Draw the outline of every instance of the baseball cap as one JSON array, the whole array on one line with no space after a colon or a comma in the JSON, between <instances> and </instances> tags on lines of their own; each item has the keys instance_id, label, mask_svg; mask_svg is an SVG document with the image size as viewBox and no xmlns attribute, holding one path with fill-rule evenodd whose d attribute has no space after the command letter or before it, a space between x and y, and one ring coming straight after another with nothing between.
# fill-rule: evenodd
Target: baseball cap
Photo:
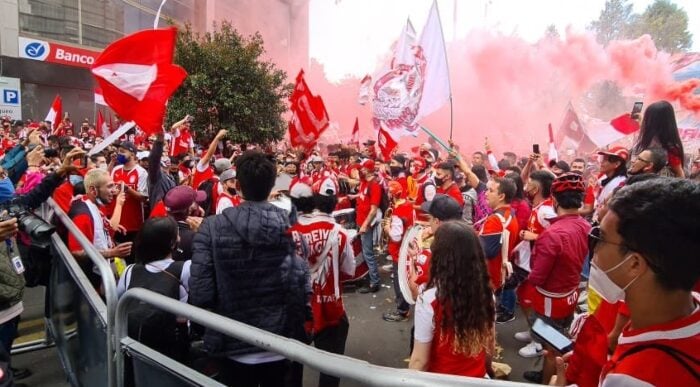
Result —
<instances>
[{"instance_id":1,"label":"baseball cap","mask_svg":"<svg viewBox=\"0 0 700 387\"><path fill-rule=\"evenodd\" d=\"M375 163L373 160L369 159L365 159L365 160L361 162L360 166L362 167L360 168L365 168L371 171L374 171L375 167Z\"/></svg>"},{"instance_id":2,"label":"baseball cap","mask_svg":"<svg viewBox=\"0 0 700 387\"><path fill-rule=\"evenodd\" d=\"M163 200L165 207L168 212L181 212L186 210L195 202L201 202L205 201L207 196L204 191L196 191L192 188L188 186L184 186L180 185L173 188L166 193Z\"/></svg>"},{"instance_id":3,"label":"baseball cap","mask_svg":"<svg viewBox=\"0 0 700 387\"><path fill-rule=\"evenodd\" d=\"M322 180L318 188L318 194L322 195L323 196L333 196L335 195L337 191L335 182L330 178L325 178L327 179Z\"/></svg>"},{"instance_id":4,"label":"baseball cap","mask_svg":"<svg viewBox=\"0 0 700 387\"><path fill-rule=\"evenodd\" d=\"M315 163L323 162L323 158L317 155L313 155L308 162Z\"/></svg>"},{"instance_id":5,"label":"baseball cap","mask_svg":"<svg viewBox=\"0 0 700 387\"><path fill-rule=\"evenodd\" d=\"M236 177L236 171L232 169L226 169L220 176L220 181L223 182L224 182L231 179L235 179Z\"/></svg>"},{"instance_id":6,"label":"baseball cap","mask_svg":"<svg viewBox=\"0 0 700 387\"><path fill-rule=\"evenodd\" d=\"M369 146L377 144L375 140L368 139L367 141L362 144L363 145Z\"/></svg>"},{"instance_id":7,"label":"baseball cap","mask_svg":"<svg viewBox=\"0 0 700 387\"><path fill-rule=\"evenodd\" d=\"M629 153L627 149L623 147L619 146L616 146L611 148L606 151L602 151L596 152L600 155L613 156L620 158L624 161L628 161Z\"/></svg>"},{"instance_id":8,"label":"baseball cap","mask_svg":"<svg viewBox=\"0 0 700 387\"><path fill-rule=\"evenodd\" d=\"M220 173L224 171L228 170L232 167L230 160L225 158L220 158L216 160L215 159L214 166L215 170Z\"/></svg>"},{"instance_id":9,"label":"baseball cap","mask_svg":"<svg viewBox=\"0 0 700 387\"><path fill-rule=\"evenodd\" d=\"M441 194L436 194L433 200L426 202L421 205L421 210L442 221L460 219L462 215L462 210L459 204L456 200L449 196Z\"/></svg>"},{"instance_id":10,"label":"baseball cap","mask_svg":"<svg viewBox=\"0 0 700 387\"><path fill-rule=\"evenodd\" d=\"M119 144L119 148L123 148L135 154L137 153L137 149L133 142L128 141L124 141Z\"/></svg>"},{"instance_id":11,"label":"baseball cap","mask_svg":"<svg viewBox=\"0 0 700 387\"><path fill-rule=\"evenodd\" d=\"M551 168L556 167L565 173L570 171L570 167L568 163L566 161L562 160L551 160L549 164L550 169Z\"/></svg>"},{"instance_id":12,"label":"baseball cap","mask_svg":"<svg viewBox=\"0 0 700 387\"><path fill-rule=\"evenodd\" d=\"M136 155L137 159L140 160L147 159L149 156L150 152L148 151L138 151Z\"/></svg>"},{"instance_id":13,"label":"baseball cap","mask_svg":"<svg viewBox=\"0 0 700 387\"><path fill-rule=\"evenodd\" d=\"M313 197L313 192L312 187L308 184L304 182L297 182L290 187L290 197L295 199Z\"/></svg>"}]
</instances>

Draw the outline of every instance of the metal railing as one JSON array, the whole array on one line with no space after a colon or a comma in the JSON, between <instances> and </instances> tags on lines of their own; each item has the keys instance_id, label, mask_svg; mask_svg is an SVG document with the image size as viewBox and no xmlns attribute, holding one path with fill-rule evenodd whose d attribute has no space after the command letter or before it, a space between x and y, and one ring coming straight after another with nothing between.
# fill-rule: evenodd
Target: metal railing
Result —
<instances>
[{"instance_id":1,"label":"metal railing","mask_svg":"<svg viewBox=\"0 0 700 387\"><path fill-rule=\"evenodd\" d=\"M116 369L112 360L114 352L114 318L118 299L117 295L115 278L110 265L59 206L50 198L46 201L65 228L79 243L92 263L98 270L101 280L102 288L104 295L104 303L97 293L81 268L65 244L57 234L52 235L52 243L60 260L88 302L90 306L104 325L106 337L106 364L107 386L115 386L116 376ZM65 348L58 348L65 369L69 363ZM50 320L49 324L55 337L56 328ZM52 268L53 272L59 268ZM52 277L56 274L52 272Z\"/></svg>"},{"instance_id":2,"label":"metal railing","mask_svg":"<svg viewBox=\"0 0 700 387\"><path fill-rule=\"evenodd\" d=\"M326 374L349 379L371 386L499 386L504 387L525 385L520 383L438 374L373 365L368 362L320 350L292 339L285 338L159 294L145 289L134 288L127 291L121 298L117 306L115 325L116 340L122 347L131 348L138 346L137 350L143 351L143 346L128 337L128 314L130 309L141 301L154 307L181 317L255 346L264 351L270 351L281 355L288 359L307 365ZM170 365L159 362L160 366L165 367L181 376L192 375L197 372L169 358ZM117 386L124 387L124 353L120 350L116 350ZM211 383L198 384L208 386L220 386L210 378ZM165 356L158 354L161 360Z\"/></svg>"}]
</instances>

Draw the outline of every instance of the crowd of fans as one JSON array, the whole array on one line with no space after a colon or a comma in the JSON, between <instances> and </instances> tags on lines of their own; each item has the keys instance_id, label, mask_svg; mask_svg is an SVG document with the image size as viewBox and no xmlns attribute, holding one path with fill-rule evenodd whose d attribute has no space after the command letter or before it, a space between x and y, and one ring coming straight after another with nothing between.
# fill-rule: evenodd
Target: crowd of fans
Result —
<instances>
[{"instance_id":1,"label":"crowd of fans","mask_svg":"<svg viewBox=\"0 0 700 387\"><path fill-rule=\"evenodd\" d=\"M410 152L396 151L390 160L381 160L371 139L359 147L341 145L313 150L243 147L226 140L227 130L220 131L202 147L194 143L189 116L151 137L135 129L87 158L86 153L104 140L87 121L77 129L66 116L59 125L3 120L0 171L0 203L17 202L32 210L51 196L102 256L112 264L120 295L130 288L143 287L264 330L343 354L350 325L342 299L345 280L360 282L359 293L379 292L384 271L392 273L397 308L382 314L388 324L409 321L414 301L410 369L477 377L494 377L493 364L497 343L496 326L522 318L531 326L542 321L574 342L573 351L561 354L549 339L529 330L514 335L525 345L516 352L523 357L544 356L542 369L525 372L524 377L534 383L593 385L697 385L699 380L700 299L691 292L699 281L700 154L688 158L679 139L672 106L663 100L647 107L634 148L614 146L571 160L548 160L537 152L524 157L505 151L500 161L489 145L467 156L453 143L448 151L427 143ZM205 369L225 384L247 386L302 385L303 367L276 354L141 305L130 316L129 335L179 361ZM21 312L25 275L15 262L15 248L25 263L37 259L32 240L12 216L0 222L0 235L7 243L0 253L0 338L7 362ZM58 231L97 291L102 292L100 276L75 234ZM405 269L398 259L404 240L413 227L419 227L421 244ZM401 289L398 272L407 269L412 300ZM338 378L321 374L319 386L338 386ZM203 351L196 357L191 344L201 339ZM7 366L5 376L23 376ZM362 264L368 276L358 275Z\"/></svg>"}]
</instances>

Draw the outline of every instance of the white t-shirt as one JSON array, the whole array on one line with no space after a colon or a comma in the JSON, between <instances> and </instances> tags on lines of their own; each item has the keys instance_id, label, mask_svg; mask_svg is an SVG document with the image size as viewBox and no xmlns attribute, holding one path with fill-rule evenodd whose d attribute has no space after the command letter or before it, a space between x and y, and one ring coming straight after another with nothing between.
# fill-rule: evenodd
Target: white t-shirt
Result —
<instances>
[{"instance_id":1,"label":"white t-shirt","mask_svg":"<svg viewBox=\"0 0 700 387\"><path fill-rule=\"evenodd\" d=\"M414 326L415 324L414 338L417 342L424 343L431 343L433 340L435 332L435 323L434 318L435 312L432 304L436 297L436 288L435 287L425 290L423 289L417 298L415 307Z\"/></svg>"},{"instance_id":2,"label":"white t-shirt","mask_svg":"<svg viewBox=\"0 0 700 387\"><path fill-rule=\"evenodd\" d=\"M113 242L107 231L104 227L104 223L101 212L96 205L90 200L84 200L90 212L93 222L93 240L92 242L95 248L99 251L107 250L113 247Z\"/></svg>"}]
</instances>

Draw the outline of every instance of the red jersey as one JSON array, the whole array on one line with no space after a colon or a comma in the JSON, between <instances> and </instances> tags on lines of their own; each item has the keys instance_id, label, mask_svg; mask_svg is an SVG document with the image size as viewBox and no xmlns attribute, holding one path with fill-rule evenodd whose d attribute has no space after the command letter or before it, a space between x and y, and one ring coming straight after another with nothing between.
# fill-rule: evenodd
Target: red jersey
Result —
<instances>
[{"instance_id":1,"label":"red jersey","mask_svg":"<svg viewBox=\"0 0 700 387\"><path fill-rule=\"evenodd\" d=\"M75 225L94 246L99 251L106 250L114 246L112 239L113 231L108 220L102 211L96 204L88 200L87 196L83 195L82 197L72 202L70 209L68 213ZM68 247L70 251L75 252L85 250L71 232L68 237Z\"/></svg>"},{"instance_id":2,"label":"red jersey","mask_svg":"<svg viewBox=\"0 0 700 387\"><path fill-rule=\"evenodd\" d=\"M340 274L342 273L352 277L355 273L355 265L354 256L347 231L337 224L332 216L318 212L299 216L298 222L289 229L296 244L297 252L300 257L306 257L309 263L313 293L311 301L313 316L313 322L307 324L307 331L317 333L328 327L337 325L345 314L341 293ZM338 243L329 248L326 256L321 256L335 227L338 235L333 241Z\"/></svg>"},{"instance_id":3,"label":"red jersey","mask_svg":"<svg viewBox=\"0 0 700 387\"><path fill-rule=\"evenodd\" d=\"M417 181L419 187L415 202L416 206L420 206L425 202L433 200L437 190L435 185L433 181L429 179L429 178L426 174ZM418 220L426 222L429 220L428 214L424 213L425 212L419 210L417 216Z\"/></svg>"},{"instance_id":4,"label":"red jersey","mask_svg":"<svg viewBox=\"0 0 700 387\"><path fill-rule=\"evenodd\" d=\"M356 201L356 222L358 226L361 226L367 218L371 210L371 206L380 207L382 190L376 179L376 177L370 181L362 181L359 188L359 196Z\"/></svg>"},{"instance_id":5,"label":"red jersey","mask_svg":"<svg viewBox=\"0 0 700 387\"><path fill-rule=\"evenodd\" d=\"M394 262L398 262L400 248L402 243L403 237L410 227L412 227L415 221L415 212L413 206L410 202L403 200L402 204L394 205L390 222L390 228L389 239L387 249L389 254Z\"/></svg>"},{"instance_id":6,"label":"red jersey","mask_svg":"<svg viewBox=\"0 0 700 387\"><path fill-rule=\"evenodd\" d=\"M452 182L446 189L442 187L437 187L436 192L438 194L442 194L447 195L455 199L462 209L464 206L464 198L459 188L455 182Z\"/></svg>"},{"instance_id":7,"label":"red jersey","mask_svg":"<svg viewBox=\"0 0 700 387\"><path fill-rule=\"evenodd\" d=\"M590 186L588 186L585 191L583 202L585 205L589 205L593 206L595 203L595 191L594 187Z\"/></svg>"},{"instance_id":8,"label":"red jersey","mask_svg":"<svg viewBox=\"0 0 700 387\"><path fill-rule=\"evenodd\" d=\"M236 207L241 204L241 200L240 196L236 195L232 195L225 191L222 191L218 196L215 202L215 208L216 214L221 214L225 208Z\"/></svg>"},{"instance_id":9,"label":"red jersey","mask_svg":"<svg viewBox=\"0 0 700 387\"><path fill-rule=\"evenodd\" d=\"M501 287L505 279L502 271L504 263L503 258L503 240L502 236L504 229L504 222L506 228L510 234L509 236L506 256L510 256L519 239L519 230L517 220L511 213L511 207L503 207L498 209L487 218L479 235L484 249L487 261L487 267L490 275L492 288L497 289ZM499 216L500 214L504 219L503 224Z\"/></svg>"},{"instance_id":10,"label":"red jersey","mask_svg":"<svg viewBox=\"0 0 700 387\"><path fill-rule=\"evenodd\" d=\"M700 298L695 294L695 311L690 315L667 323L659 324L642 329L632 329L629 323L623 330L612 358L608 362L602 370L600 386L609 387L623 385L686 386L698 386L698 379L689 370L694 370L696 376L700 371L700 365L697 360L700 346Z\"/></svg>"},{"instance_id":11,"label":"red jersey","mask_svg":"<svg viewBox=\"0 0 700 387\"><path fill-rule=\"evenodd\" d=\"M444 306L439 303L436 294L437 288L432 288L422 292L417 298L415 310L415 325L414 338L418 342L431 344L430 357L427 371L431 372L483 378L486 374L485 349L474 356L454 352L454 346L455 334L452 328L442 329L443 310Z\"/></svg>"},{"instance_id":12,"label":"red jersey","mask_svg":"<svg viewBox=\"0 0 700 387\"><path fill-rule=\"evenodd\" d=\"M532 232L539 235L550 225L549 219L556 218L556 213L553 207L553 202L551 198L547 198L539 204L533 207L528 222L528 231Z\"/></svg>"},{"instance_id":13,"label":"red jersey","mask_svg":"<svg viewBox=\"0 0 700 387\"><path fill-rule=\"evenodd\" d=\"M112 172L112 178L115 184L119 185L123 182L125 186L141 193L147 196L147 181L148 175L146 170L138 165L130 170L125 170L123 165L119 165L114 168ZM127 232L139 231L144 221L144 214L143 203L127 193L125 202L122 211L120 225L125 228ZM114 207L114 200L110 205L108 213L112 214Z\"/></svg>"},{"instance_id":14,"label":"red jersey","mask_svg":"<svg viewBox=\"0 0 700 387\"><path fill-rule=\"evenodd\" d=\"M192 187L196 190L198 189L199 185L215 176L213 168L209 166L203 166L198 163L194 169L192 180Z\"/></svg>"},{"instance_id":15,"label":"red jersey","mask_svg":"<svg viewBox=\"0 0 700 387\"><path fill-rule=\"evenodd\" d=\"M170 156L178 156L185 153L188 153L193 146L193 142L192 137L188 129L181 130L177 130L173 136L173 140L171 146L171 151Z\"/></svg>"}]
</instances>

